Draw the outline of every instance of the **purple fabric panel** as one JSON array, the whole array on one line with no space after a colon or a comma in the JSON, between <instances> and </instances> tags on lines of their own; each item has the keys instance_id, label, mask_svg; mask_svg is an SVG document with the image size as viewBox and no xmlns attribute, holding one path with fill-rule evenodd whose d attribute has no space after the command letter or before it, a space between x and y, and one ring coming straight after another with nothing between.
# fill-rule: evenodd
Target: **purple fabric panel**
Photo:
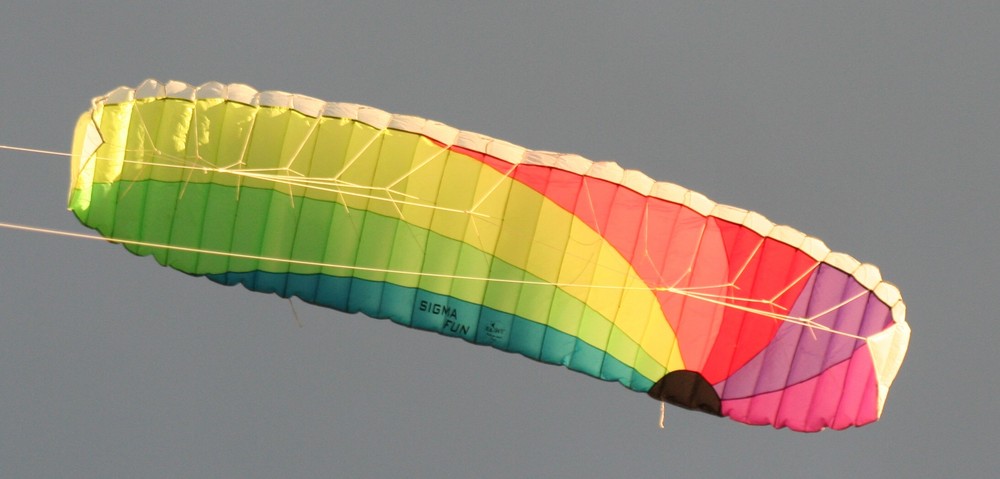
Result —
<instances>
[{"instance_id":1,"label":"purple fabric panel","mask_svg":"<svg viewBox=\"0 0 1000 479\"><path fill-rule=\"evenodd\" d=\"M806 307L805 318L814 317L814 322L834 330L856 335L865 317L865 311L869 294L854 298L867 290L851 277L829 266L823 265L818 269L816 285ZM784 384L795 384L818 374L831 365L836 364L850 357L854 350L861 346L865 342L849 336L825 332L796 325L788 324L797 330L798 337L795 355ZM831 311L830 308L843 305Z\"/></svg>"},{"instance_id":2,"label":"purple fabric panel","mask_svg":"<svg viewBox=\"0 0 1000 479\"><path fill-rule=\"evenodd\" d=\"M852 337L804 327L787 321L778 330L771 343L741 369L715 387L723 399L735 399L778 390L816 376L826 369L849 358L865 342ZM792 317L814 317L815 323L855 335L866 336L882 330L891 322L891 311L871 293L863 294L838 308L829 311L866 290L853 277L824 263L813 272L801 294L789 312Z\"/></svg>"}]
</instances>

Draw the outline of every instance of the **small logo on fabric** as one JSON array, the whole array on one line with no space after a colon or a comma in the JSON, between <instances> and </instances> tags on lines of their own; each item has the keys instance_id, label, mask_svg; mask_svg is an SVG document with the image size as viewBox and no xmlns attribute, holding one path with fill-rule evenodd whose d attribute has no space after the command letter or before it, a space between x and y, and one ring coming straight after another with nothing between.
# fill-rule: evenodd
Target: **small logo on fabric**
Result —
<instances>
[{"instance_id":1,"label":"small logo on fabric","mask_svg":"<svg viewBox=\"0 0 1000 479\"><path fill-rule=\"evenodd\" d=\"M495 322L490 322L490 324L485 328L485 332L488 337L495 341L501 341L505 338L506 334L506 329Z\"/></svg>"}]
</instances>

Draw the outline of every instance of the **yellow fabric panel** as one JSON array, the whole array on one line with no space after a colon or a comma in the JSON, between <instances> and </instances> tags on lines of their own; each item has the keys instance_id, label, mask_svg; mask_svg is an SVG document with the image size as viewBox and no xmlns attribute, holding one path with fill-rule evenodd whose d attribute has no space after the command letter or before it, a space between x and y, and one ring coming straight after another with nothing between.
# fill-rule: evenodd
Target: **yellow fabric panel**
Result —
<instances>
[{"instance_id":1,"label":"yellow fabric panel","mask_svg":"<svg viewBox=\"0 0 1000 479\"><path fill-rule=\"evenodd\" d=\"M288 113L288 122L278 165L279 170L275 174L287 177L287 185L276 185L275 188L294 197L301 197L308 188L293 185L302 185L302 175L309 177L314 156L318 128L320 119L304 115L291 109Z\"/></svg>"},{"instance_id":2,"label":"yellow fabric panel","mask_svg":"<svg viewBox=\"0 0 1000 479\"><path fill-rule=\"evenodd\" d=\"M241 180L241 186L263 189L270 189L287 190L270 178L255 178L256 174L274 175L282 165L282 151L286 136L290 130L288 126L291 116L287 114L289 110L281 108L258 109L248 149L244 157L241 171L247 174Z\"/></svg>"},{"instance_id":3,"label":"yellow fabric panel","mask_svg":"<svg viewBox=\"0 0 1000 479\"><path fill-rule=\"evenodd\" d=\"M396 218L400 217L401 209L401 202L407 198L394 192L405 190L409 180L405 175L412 167L418 136L403 132L392 130L386 130L381 137L381 157L375 169L371 182L371 188L367 191L360 191L371 196L368 210L389 217Z\"/></svg>"},{"instance_id":4,"label":"yellow fabric panel","mask_svg":"<svg viewBox=\"0 0 1000 479\"><path fill-rule=\"evenodd\" d=\"M544 263L536 261L539 257L532 252L553 239L548 237L535 230L541 225L549 224L549 235L558 230L555 223L550 222L545 210L554 206L550 201L546 201L543 196L531 190L528 186L518 183L512 183L497 241L495 255L516 266L532 264L532 273L547 280L554 280L556 276L548 273L549 269ZM545 251L546 256L551 256L556 249ZM550 258L555 261L558 266L558 258ZM564 213L562 218L569 220ZM564 233L559 237L566 237Z\"/></svg>"},{"instance_id":5,"label":"yellow fabric panel","mask_svg":"<svg viewBox=\"0 0 1000 479\"><path fill-rule=\"evenodd\" d=\"M400 189L406 196L401 207L403 217L409 223L424 227L430 225L435 212L433 206L436 202L446 164L447 151L426 138L420 137L415 146L411 166L405 170L399 172L398 177L405 178L396 189ZM418 136L413 134L400 132L400 135Z\"/></svg>"},{"instance_id":6,"label":"yellow fabric panel","mask_svg":"<svg viewBox=\"0 0 1000 479\"><path fill-rule=\"evenodd\" d=\"M463 212L470 209L475 200L475 195L480 174L487 175L496 174L495 170L484 168L483 164L458 153L450 152L447 157L444 171L440 181L439 192L435 203L436 209L430 224L431 229L447 237L460 240L464 239L468 221L468 214Z\"/></svg>"},{"instance_id":7,"label":"yellow fabric panel","mask_svg":"<svg viewBox=\"0 0 1000 479\"><path fill-rule=\"evenodd\" d=\"M633 341L641 345L659 364L669 366L670 370L683 369L683 364L678 354L672 364L670 360L670 349L664 347L666 339L676 344L676 339L673 332L665 320L659 304L655 297L646 288L645 284L638 278L629 278L622 293L622 298L616 318L616 326ZM637 286L639 289L629 289Z\"/></svg>"},{"instance_id":8,"label":"yellow fabric panel","mask_svg":"<svg viewBox=\"0 0 1000 479\"><path fill-rule=\"evenodd\" d=\"M104 183L111 183L119 179L124 158L124 147L128 134L127 126L132 112L131 103L116 105L109 105L100 107L94 112L96 121L104 137L104 144L97 150L96 155L97 162L93 181L97 184Z\"/></svg>"},{"instance_id":9,"label":"yellow fabric panel","mask_svg":"<svg viewBox=\"0 0 1000 479\"><path fill-rule=\"evenodd\" d=\"M351 122L350 126L351 134L347 142L347 146L344 156L344 162L339 171L332 178L338 181L341 194L339 200L346 204L348 209L369 209L370 188L376 167L381 157L381 148L384 131L360 122Z\"/></svg>"},{"instance_id":10,"label":"yellow fabric panel","mask_svg":"<svg viewBox=\"0 0 1000 479\"><path fill-rule=\"evenodd\" d=\"M353 131L353 122L349 120L323 117L316 130L314 146L315 155L322 156L318 161L313 161L309 173L310 177L316 179L332 179L342 171L346 157L346 150ZM313 187L306 190L306 195L311 198L332 201L345 202L340 193L344 189L330 181L319 183L313 182Z\"/></svg>"},{"instance_id":11,"label":"yellow fabric panel","mask_svg":"<svg viewBox=\"0 0 1000 479\"><path fill-rule=\"evenodd\" d=\"M90 144L95 140L90 132L96 131L92 115L88 112L81 115L78 119L74 132L70 171L71 182L67 202L68 204L73 198L74 190L79 190L80 194L76 196L75 201L82 211L89 210L92 194L92 187L96 165L95 155L87 151L98 146Z\"/></svg>"}]
</instances>

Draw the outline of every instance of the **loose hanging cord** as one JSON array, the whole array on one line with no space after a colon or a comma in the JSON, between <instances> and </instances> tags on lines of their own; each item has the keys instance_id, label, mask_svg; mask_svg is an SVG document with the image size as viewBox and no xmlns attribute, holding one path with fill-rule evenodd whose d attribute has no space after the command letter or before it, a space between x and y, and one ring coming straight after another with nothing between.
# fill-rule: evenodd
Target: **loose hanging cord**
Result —
<instances>
[{"instance_id":1,"label":"loose hanging cord","mask_svg":"<svg viewBox=\"0 0 1000 479\"><path fill-rule=\"evenodd\" d=\"M665 428L664 424L665 416L665 402L661 400L660 408L659 429L664 429Z\"/></svg>"},{"instance_id":2,"label":"loose hanging cord","mask_svg":"<svg viewBox=\"0 0 1000 479\"><path fill-rule=\"evenodd\" d=\"M292 300L292 298L288 297L290 298L287 298L293 317L296 323L299 328L303 327L303 325L297 313L296 309Z\"/></svg>"}]
</instances>

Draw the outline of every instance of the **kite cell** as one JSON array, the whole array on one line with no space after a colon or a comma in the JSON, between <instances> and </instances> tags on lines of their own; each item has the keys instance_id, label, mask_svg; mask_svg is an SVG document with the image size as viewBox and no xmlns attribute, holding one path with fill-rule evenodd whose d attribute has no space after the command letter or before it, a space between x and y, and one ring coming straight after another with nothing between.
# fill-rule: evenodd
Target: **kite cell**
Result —
<instances>
[{"instance_id":1,"label":"kite cell","mask_svg":"<svg viewBox=\"0 0 1000 479\"><path fill-rule=\"evenodd\" d=\"M244 85L164 83L148 80L135 88L121 87L93 100L93 108L80 117L75 133L68 205L82 223L140 256L153 256L160 264L217 282L365 315L507 351L611 381L666 402L743 422L806 431L862 425L877 420L906 350L910 332L899 290L882 280L878 268L830 250L819 240L740 208L718 204L699 194L608 162L592 162L579 156L531 150L425 119L280 92L259 92Z\"/></svg>"}]
</instances>

